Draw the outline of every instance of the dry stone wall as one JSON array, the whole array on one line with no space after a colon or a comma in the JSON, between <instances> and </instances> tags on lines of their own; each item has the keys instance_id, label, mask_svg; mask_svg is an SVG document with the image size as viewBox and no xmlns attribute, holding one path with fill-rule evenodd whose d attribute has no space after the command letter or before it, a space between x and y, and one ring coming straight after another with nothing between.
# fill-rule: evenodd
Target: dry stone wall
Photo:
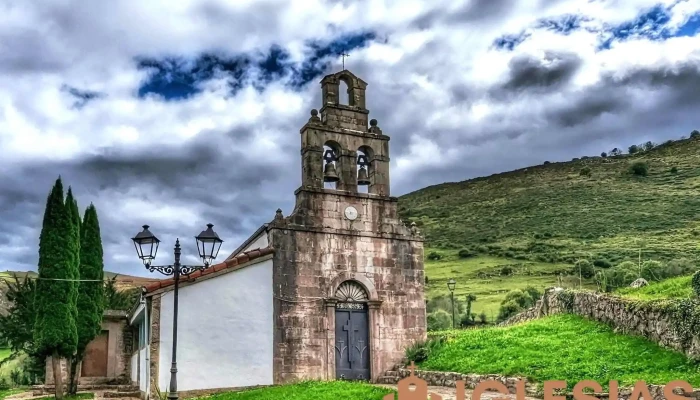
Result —
<instances>
[{"instance_id":1,"label":"dry stone wall","mask_svg":"<svg viewBox=\"0 0 700 400\"><path fill-rule=\"evenodd\" d=\"M509 325L554 314L570 313L610 325L621 333L642 336L662 346L682 352L691 358L700 359L700 302L688 299L684 300L649 302L638 301L590 291L576 291L552 288L547 290L534 307L507 320L501 325Z\"/></svg>"}]
</instances>

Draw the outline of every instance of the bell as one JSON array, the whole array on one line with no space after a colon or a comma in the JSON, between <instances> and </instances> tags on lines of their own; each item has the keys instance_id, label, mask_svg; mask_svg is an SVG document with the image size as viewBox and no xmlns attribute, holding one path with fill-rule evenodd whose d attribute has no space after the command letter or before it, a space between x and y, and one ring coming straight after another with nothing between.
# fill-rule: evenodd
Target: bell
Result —
<instances>
[{"instance_id":1,"label":"bell","mask_svg":"<svg viewBox=\"0 0 700 400\"><path fill-rule=\"evenodd\" d=\"M362 166L359 170L358 173L357 184L362 186L363 185L368 185L371 183L369 179L368 174L366 167Z\"/></svg>"},{"instance_id":2,"label":"bell","mask_svg":"<svg viewBox=\"0 0 700 400\"><path fill-rule=\"evenodd\" d=\"M334 163L330 162L331 163L327 163L324 169L324 182L338 182L339 178L336 172L335 166Z\"/></svg>"}]
</instances>

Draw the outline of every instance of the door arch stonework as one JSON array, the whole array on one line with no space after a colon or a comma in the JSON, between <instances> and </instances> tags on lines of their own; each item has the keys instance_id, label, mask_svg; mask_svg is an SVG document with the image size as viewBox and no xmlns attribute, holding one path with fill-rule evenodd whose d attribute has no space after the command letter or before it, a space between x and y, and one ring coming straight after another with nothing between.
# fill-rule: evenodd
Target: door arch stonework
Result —
<instances>
[{"instance_id":1,"label":"door arch stonework","mask_svg":"<svg viewBox=\"0 0 700 400\"><path fill-rule=\"evenodd\" d=\"M365 313L366 317L368 344L367 343L369 376L361 378L376 382L382 372L379 369L381 354L379 350L379 325L381 306L382 301L378 299L376 290L372 282L363 275L349 272L343 272L334 279L328 290L328 295L325 301L326 307L327 335L326 339L327 345L327 354L326 361L328 379L340 379L336 372L336 356L339 351L336 347L336 329L340 329L336 323L336 311L339 303L353 303L345 301L354 297L355 303L362 306L350 306L359 307L356 312L358 314ZM359 342L354 344L359 346Z\"/></svg>"}]
</instances>

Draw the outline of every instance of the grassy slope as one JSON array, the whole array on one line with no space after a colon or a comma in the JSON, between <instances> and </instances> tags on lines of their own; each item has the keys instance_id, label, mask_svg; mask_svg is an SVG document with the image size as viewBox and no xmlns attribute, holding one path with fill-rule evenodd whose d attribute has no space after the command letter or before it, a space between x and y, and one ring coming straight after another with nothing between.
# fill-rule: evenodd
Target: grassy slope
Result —
<instances>
[{"instance_id":1,"label":"grassy slope","mask_svg":"<svg viewBox=\"0 0 700 400\"><path fill-rule=\"evenodd\" d=\"M617 380L621 385L628 386L639 380L644 380L648 383L663 384L679 379L690 382L696 388L700 383L700 368L680 353L665 349L642 338L615 334L609 326L571 315L558 315L513 326L460 331L456 337L431 355L428 360L420 363L420 369L485 374L492 373L513 376L523 376L540 383L549 380L566 380L570 386L582 380L594 380L606 386L609 380Z\"/></svg>"},{"instance_id":2,"label":"grassy slope","mask_svg":"<svg viewBox=\"0 0 700 400\"><path fill-rule=\"evenodd\" d=\"M360 383L342 382L344 381L319 382L311 381L296 384L266 388L255 389L238 392L233 392L218 394L208 397L209 400L277 400L281 399L290 400L338 400L342 399L355 400L381 400L385 394L392 393L391 390Z\"/></svg>"},{"instance_id":3,"label":"grassy slope","mask_svg":"<svg viewBox=\"0 0 700 400\"><path fill-rule=\"evenodd\" d=\"M400 213L404 221L416 221L426 235L429 246L456 249L467 247L490 253L550 262L571 262L580 256L607 258L614 262L637 259L639 247L643 246L642 258L662 261L685 257L697 260L700 225L697 212L700 207L700 140L686 139L661 146L640 155L610 158L596 158L537 166L457 183L447 183L430 187L400 197ZM650 165L648 177L637 177L628 173L629 164L639 159ZM580 176L579 171L585 167L591 168L591 177ZM672 167L677 167L677 173L670 172ZM638 239L644 239L644 244L638 244Z\"/></svg>"},{"instance_id":4,"label":"grassy slope","mask_svg":"<svg viewBox=\"0 0 700 400\"><path fill-rule=\"evenodd\" d=\"M472 306L472 312L478 315L482 312L486 313L488 320L493 321L497 315L500 304L507 292L513 289L522 289L529 285L541 289L559 284L556 272L571 267L563 263L553 264L484 256L465 259L460 259L457 255L457 251L439 251L444 257L438 261L426 261L426 274L429 278L427 289L429 299L440 294L448 295L447 281L453 277L457 282L455 293L456 298L463 300L466 294L474 294L477 299ZM560 285L569 288L578 287L579 279L566 275ZM508 265L513 269L514 273L509 276L500 276L501 267ZM597 286L589 280L583 280L583 287L592 289Z\"/></svg>"},{"instance_id":5,"label":"grassy slope","mask_svg":"<svg viewBox=\"0 0 700 400\"><path fill-rule=\"evenodd\" d=\"M647 286L638 289L630 288L617 289L617 293L625 297L643 300L655 300L675 298L689 298L693 296L691 284L692 276L684 276L673 278L651 284Z\"/></svg>"}]
</instances>

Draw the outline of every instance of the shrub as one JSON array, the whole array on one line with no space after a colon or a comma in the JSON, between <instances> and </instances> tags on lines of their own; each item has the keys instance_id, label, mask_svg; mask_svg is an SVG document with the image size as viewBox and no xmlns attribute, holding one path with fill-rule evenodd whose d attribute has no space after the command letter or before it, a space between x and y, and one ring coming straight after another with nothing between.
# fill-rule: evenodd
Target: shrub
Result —
<instances>
[{"instance_id":1,"label":"shrub","mask_svg":"<svg viewBox=\"0 0 700 400\"><path fill-rule=\"evenodd\" d=\"M579 275L585 279L590 279L595 275L595 271L592 264L588 260L580 260L576 262L572 270L572 274Z\"/></svg>"},{"instance_id":2,"label":"shrub","mask_svg":"<svg viewBox=\"0 0 700 400\"><path fill-rule=\"evenodd\" d=\"M487 322L487 316L485 312L483 312L479 314L479 319L482 324L486 324Z\"/></svg>"},{"instance_id":3,"label":"shrub","mask_svg":"<svg viewBox=\"0 0 700 400\"><path fill-rule=\"evenodd\" d=\"M546 165L550 164L550 161L544 161L544 165Z\"/></svg>"},{"instance_id":4,"label":"shrub","mask_svg":"<svg viewBox=\"0 0 700 400\"><path fill-rule=\"evenodd\" d=\"M700 132L697 130L693 130L690 135L691 138L695 138L699 136L700 136Z\"/></svg>"},{"instance_id":5,"label":"shrub","mask_svg":"<svg viewBox=\"0 0 700 400\"><path fill-rule=\"evenodd\" d=\"M467 249L463 249L458 252L458 256L461 258L467 258L474 257L476 254L471 251Z\"/></svg>"},{"instance_id":6,"label":"shrub","mask_svg":"<svg viewBox=\"0 0 700 400\"><path fill-rule=\"evenodd\" d=\"M427 319L428 330L433 331L444 330L452 328L452 315L444 310L440 309L428 314Z\"/></svg>"},{"instance_id":7,"label":"shrub","mask_svg":"<svg viewBox=\"0 0 700 400\"><path fill-rule=\"evenodd\" d=\"M631 145L630 147L629 145L628 152L630 154L634 154L638 152L639 151L639 147L636 145Z\"/></svg>"},{"instance_id":8,"label":"shrub","mask_svg":"<svg viewBox=\"0 0 700 400\"><path fill-rule=\"evenodd\" d=\"M427 360L431 353L439 349L444 344L445 340L444 338L437 337L435 338L431 338L425 341L420 341L416 342L410 346L405 350L405 355L409 362L412 361L418 363Z\"/></svg>"},{"instance_id":9,"label":"shrub","mask_svg":"<svg viewBox=\"0 0 700 400\"><path fill-rule=\"evenodd\" d=\"M673 166L670 170L671 173L676 174L678 172L678 168L674 166L674 168Z\"/></svg>"},{"instance_id":10,"label":"shrub","mask_svg":"<svg viewBox=\"0 0 700 400\"><path fill-rule=\"evenodd\" d=\"M512 275L513 271L513 268L509 266L503 266L500 271L500 274L503 276L507 276Z\"/></svg>"},{"instance_id":11,"label":"shrub","mask_svg":"<svg viewBox=\"0 0 700 400\"><path fill-rule=\"evenodd\" d=\"M425 279L425 283L426 285L429 284L429 278L426 274Z\"/></svg>"},{"instance_id":12,"label":"shrub","mask_svg":"<svg viewBox=\"0 0 700 400\"><path fill-rule=\"evenodd\" d=\"M607 157L607 153L606 152L602 152L601 155L601 157L605 158Z\"/></svg>"},{"instance_id":13,"label":"shrub","mask_svg":"<svg viewBox=\"0 0 700 400\"><path fill-rule=\"evenodd\" d=\"M700 297L700 270L694 273L691 281L691 285L696 296Z\"/></svg>"},{"instance_id":14,"label":"shrub","mask_svg":"<svg viewBox=\"0 0 700 400\"><path fill-rule=\"evenodd\" d=\"M585 167L581 169L579 174L582 176L586 176L590 177L591 175L591 170L589 167Z\"/></svg>"},{"instance_id":15,"label":"shrub","mask_svg":"<svg viewBox=\"0 0 700 400\"><path fill-rule=\"evenodd\" d=\"M442 257L442 255L438 253L433 251L434 252L429 253L428 258L430 260L440 260Z\"/></svg>"},{"instance_id":16,"label":"shrub","mask_svg":"<svg viewBox=\"0 0 700 400\"><path fill-rule=\"evenodd\" d=\"M648 172L648 166L646 163L639 161L641 162L636 162L631 165L630 170L631 173L638 176L647 176Z\"/></svg>"},{"instance_id":17,"label":"shrub","mask_svg":"<svg viewBox=\"0 0 700 400\"><path fill-rule=\"evenodd\" d=\"M603 268L607 269L612 267L612 264L608 261L604 259L598 259L594 261L593 264L596 267Z\"/></svg>"},{"instance_id":18,"label":"shrub","mask_svg":"<svg viewBox=\"0 0 700 400\"><path fill-rule=\"evenodd\" d=\"M508 301L503 303L502 303L499 309L498 317L497 317L499 321L503 321L520 312L523 309L516 302L512 301Z\"/></svg>"}]
</instances>

